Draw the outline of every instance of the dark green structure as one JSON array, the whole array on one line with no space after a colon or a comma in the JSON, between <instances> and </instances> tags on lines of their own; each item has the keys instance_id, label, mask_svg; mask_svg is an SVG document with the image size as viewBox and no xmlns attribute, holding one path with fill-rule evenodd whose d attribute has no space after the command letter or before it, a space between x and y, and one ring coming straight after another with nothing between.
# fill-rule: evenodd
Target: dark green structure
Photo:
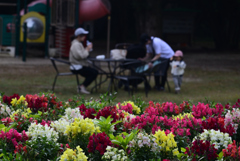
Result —
<instances>
[{"instance_id":1,"label":"dark green structure","mask_svg":"<svg viewBox=\"0 0 240 161\"><path fill-rule=\"evenodd\" d=\"M12 40L13 38L13 34L12 32L15 27L14 21L15 17L16 16L8 15L0 15L0 19L2 26L1 24L0 37L1 43L0 45L5 46L10 46L14 45Z\"/></svg>"}]
</instances>

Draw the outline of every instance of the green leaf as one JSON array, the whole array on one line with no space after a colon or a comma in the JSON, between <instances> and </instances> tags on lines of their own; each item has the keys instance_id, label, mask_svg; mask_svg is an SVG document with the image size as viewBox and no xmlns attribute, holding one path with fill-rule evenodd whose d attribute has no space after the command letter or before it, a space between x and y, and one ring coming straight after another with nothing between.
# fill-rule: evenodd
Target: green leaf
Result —
<instances>
[{"instance_id":1,"label":"green leaf","mask_svg":"<svg viewBox=\"0 0 240 161\"><path fill-rule=\"evenodd\" d=\"M117 140L111 140L112 142L113 143L118 145L121 146L121 142Z\"/></svg>"},{"instance_id":2,"label":"green leaf","mask_svg":"<svg viewBox=\"0 0 240 161\"><path fill-rule=\"evenodd\" d=\"M113 134L109 134L109 136L111 140L115 139L115 136Z\"/></svg>"},{"instance_id":3,"label":"green leaf","mask_svg":"<svg viewBox=\"0 0 240 161\"><path fill-rule=\"evenodd\" d=\"M206 120L206 118L207 117L203 116L202 120Z\"/></svg>"},{"instance_id":4,"label":"green leaf","mask_svg":"<svg viewBox=\"0 0 240 161\"><path fill-rule=\"evenodd\" d=\"M0 130L5 129L5 125L4 124L0 124Z\"/></svg>"},{"instance_id":5,"label":"green leaf","mask_svg":"<svg viewBox=\"0 0 240 161\"><path fill-rule=\"evenodd\" d=\"M181 157L185 155L183 153L180 153L176 156L180 159L183 158Z\"/></svg>"},{"instance_id":6,"label":"green leaf","mask_svg":"<svg viewBox=\"0 0 240 161\"><path fill-rule=\"evenodd\" d=\"M223 152L221 151L218 155L218 160L219 160L223 158Z\"/></svg>"},{"instance_id":7,"label":"green leaf","mask_svg":"<svg viewBox=\"0 0 240 161\"><path fill-rule=\"evenodd\" d=\"M182 147L181 148L181 152L186 152L186 149Z\"/></svg>"}]
</instances>

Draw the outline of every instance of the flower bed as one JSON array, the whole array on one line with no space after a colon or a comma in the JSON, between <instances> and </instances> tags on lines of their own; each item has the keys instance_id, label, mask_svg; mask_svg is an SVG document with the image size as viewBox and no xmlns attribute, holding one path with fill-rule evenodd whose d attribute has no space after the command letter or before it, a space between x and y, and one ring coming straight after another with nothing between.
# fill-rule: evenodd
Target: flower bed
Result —
<instances>
[{"instance_id":1,"label":"flower bed","mask_svg":"<svg viewBox=\"0 0 240 161\"><path fill-rule=\"evenodd\" d=\"M65 102L60 101L53 93L42 93L33 95L27 94L26 96L15 94L11 96L0 94L0 160L28 160L26 161L41 160L81 161L90 160L94 161L103 160L108 161L113 160L120 161L163 160L240 160L240 127L238 126L240 121L240 98L235 104L220 105L222 104L211 102L206 104L202 103L195 104L185 101L178 105L171 102L164 102L162 103L150 101L147 103L138 98L138 99L121 102L114 102L115 96L101 95L99 99L93 100L86 100L76 97Z\"/></svg>"}]
</instances>

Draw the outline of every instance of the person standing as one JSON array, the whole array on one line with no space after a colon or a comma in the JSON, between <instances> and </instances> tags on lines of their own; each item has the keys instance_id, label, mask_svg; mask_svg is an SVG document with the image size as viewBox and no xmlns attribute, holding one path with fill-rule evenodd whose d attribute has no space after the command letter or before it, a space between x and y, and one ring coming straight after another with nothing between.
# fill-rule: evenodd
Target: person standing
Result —
<instances>
[{"instance_id":1,"label":"person standing","mask_svg":"<svg viewBox=\"0 0 240 161\"><path fill-rule=\"evenodd\" d=\"M186 64L183 60L183 54L181 50L177 50L174 55L173 58L171 58L170 66L172 67L171 69L171 73L173 77L173 81L175 85L175 92L177 95L180 91L182 82L182 78L184 73L184 69L186 68Z\"/></svg>"},{"instance_id":2,"label":"person standing","mask_svg":"<svg viewBox=\"0 0 240 161\"><path fill-rule=\"evenodd\" d=\"M88 33L88 31L87 31L82 28L78 28L77 30L76 28L74 35L75 35L75 39L72 41L70 49L69 60L71 64L70 66L70 70L75 74L79 74L85 78L84 82L78 87L78 92L80 92L86 94L90 94L90 92L86 90L86 87L90 85L96 78L98 74L98 72L96 69L89 67L87 62L86 59L89 55L89 52L92 48L92 43L88 44L88 45L85 49L84 47L82 43L83 43L86 38L86 36Z\"/></svg>"},{"instance_id":3,"label":"person standing","mask_svg":"<svg viewBox=\"0 0 240 161\"><path fill-rule=\"evenodd\" d=\"M142 60L150 60L149 65L151 67L152 67L152 63L157 60L166 61L167 61L163 76L162 76L160 85L160 76L157 75L157 71L156 74L154 77L155 79L155 88L160 91L164 91L165 89L165 84L167 77L167 72L169 68L169 66L170 58L174 55L174 51L172 49L166 42L161 39L157 37L151 37L147 34L145 33L143 34L142 34L140 38L142 43L143 43L146 45L146 49L147 53L145 58L141 59Z\"/></svg>"}]
</instances>

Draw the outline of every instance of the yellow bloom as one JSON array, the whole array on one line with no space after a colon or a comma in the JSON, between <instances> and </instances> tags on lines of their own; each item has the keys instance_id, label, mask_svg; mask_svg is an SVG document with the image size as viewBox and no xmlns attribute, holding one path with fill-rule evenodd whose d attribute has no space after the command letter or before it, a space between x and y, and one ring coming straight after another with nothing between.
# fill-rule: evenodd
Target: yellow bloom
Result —
<instances>
[{"instance_id":1,"label":"yellow bloom","mask_svg":"<svg viewBox=\"0 0 240 161\"><path fill-rule=\"evenodd\" d=\"M84 154L82 149L78 146L77 146L75 150L74 150L67 148L66 152L65 150L62 156L61 157L60 161L71 161L69 160L78 161L87 161L88 157Z\"/></svg>"},{"instance_id":2,"label":"yellow bloom","mask_svg":"<svg viewBox=\"0 0 240 161\"><path fill-rule=\"evenodd\" d=\"M155 133L154 137L156 138L155 142L159 145L161 146L163 151L170 151L174 148L178 146L177 145L174 139L174 135L171 133L170 133L167 135L166 136L164 129L163 131L159 130ZM176 149L175 151L172 151L176 154L177 153Z\"/></svg>"},{"instance_id":3,"label":"yellow bloom","mask_svg":"<svg viewBox=\"0 0 240 161\"><path fill-rule=\"evenodd\" d=\"M139 107L134 104L134 102L130 101L125 101L120 105L124 106L128 104L128 103L132 105L133 111L135 114L140 114L141 111ZM119 108L118 104L117 103L116 107Z\"/></svg>"},{"instance_id":4,"label":"yellow bloom","mask_svg":"<svg viewBox=\"0 0 240 161\"><path fill-rule=\"evenodd\" d=\"M177 156L179 153L178 148L177 148L172 151L174 156Z\"/></svg>"},{"instance_id":5,"label":"yellow bloom","mask_svg":"<svg viewBox=\"0 0 240 161\"><path fill-rule=\"evenodd\" d=\"M21 95L17 102L17 105L19 105L23 103L25 103L25 97L22 95Z\"/></svg>"},{"instance_id":6,"label":"yellow bloom","mask_svg":"<svg viewBox=\"0 0 240 161\"><path fill-rule=\"evenodd\" d=\"M82 133L80 134L87 135L91 135L96 132L98 133L100 131L99 128L100 127L96 127L91 119L88 118L84 119L75 118L75 120L71 125L67 126L65 133L69 136L71 135L74 138L76 135Z\"/></svg>"},{"instance_id":7,"label":"yellow bloom","mask_svg":"<svg viewBox=\"0 0 240 161\"><path fill-rule=\"evenodd\" d=\"M29 109L31 108L27 108L27 113L29 114L33 112Z\"/></svg>"},{"instance_id":8,"label":"yellow bloom","mask_svg":"<svg viewBox=\"0 0 240 161\"><path fill-rule=\"evenodd\" d=\"M11 102L12 106L15 106L17 102L17 98L13 98Z\"/></svg>"},{"instance_id":9,"label":"yellow bloom","mask_svg":"<svg viewBox=\"0 0 240 161\"><path fill-rule=\"evenodd\" d=\"M186 117L189 118L193 118L194 117L191 112L190 113L186 113L180 114L176 116L172 116L172 119L176 120L179 119L181 120Z\"/></svg>"}]
</instances>

